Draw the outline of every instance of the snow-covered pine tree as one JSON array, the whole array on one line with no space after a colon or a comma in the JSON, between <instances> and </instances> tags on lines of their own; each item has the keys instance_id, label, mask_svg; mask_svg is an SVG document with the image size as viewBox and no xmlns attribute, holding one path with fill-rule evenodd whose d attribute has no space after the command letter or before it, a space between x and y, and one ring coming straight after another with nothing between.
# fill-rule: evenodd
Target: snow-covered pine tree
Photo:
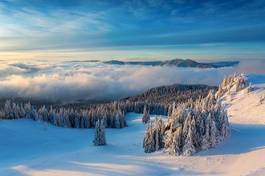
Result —
<instances>
[{"instance_id":1,"label":"snow-covered pine tree","mask_svg":"<svg viewBox=\"0 0 265 176\"><path fill-rule=\"evenodd\" d=\"M216 122L215 121L211 115L212 114L209 114L210 120L210 128L211 126L210 131L210 140L209 142L211 147L212 147L216 146L219 142L218 139L219 137L218 130L216 126ZM220 135L220 139L221 141L221 137Z\"/></svg>"},{"instance_id":2,"label":"snow-covered pine tree","mask_svg":"<svg viewBox=\"0 0 265 176\"><path fill-rule=\"evenodd\" d=\"M31 111L32 107L30 102L29 102L25 104L24 103L25 117L26 118L31 118Z\"/></svg>"},{"instance_id":3,"label":"snow-covered pine tree","mask_svg":"<svg viewBox=\"0 0 265 176\"><path fill-rule=\"evenodd\" d=\"M20 107L18 106L19 105L13 102L12 104L13 118L16 119L21 118L20 113L21 115L20 111Z\"/></svg>"},{"instance_id":4,"label":"snow-covered pine tree","mask_svg":"<svg viewBox=\"0 0 265 176\"><path fill-rule=\"evenodd\" d=\"M165 126L163 120L160 118L155 118L155 120L149 121L149 122L146 129L144 138L143 142L143 146L145 153L149 153L160 150L161 149L164 147L164 141L163 137L164 137Z\"/></svg>"},{"instance_id":5,"label":"snow-covered pine tree","mask_svg":"<svg viewBox=\"0 0 265 176\"><path fill-rule=\"evenodd\" d=\"M126 126L125 117L124 113L119 109L121 108L118 108L115 113L114 120L114 128L124 128Z\"/></svg>"},{"instance_id":6,"label":"snow-covered pine tree","mask_svg":"<svg viewBox=\"0 0 265 176\"><path fill-rule=\"evenodd\" d=\"M95 146L106 145L105 129L104 121L102 120L97 120L95 127L95 135L94 140L93 142Z\"/></svg>"},{"instance_id":7,"label":"snow-covered pine tree","mask_svg":"<svg viewBox=\"0 0 265 176\"><path fill-rule=\"evenodd\" d=\"M210 113L204 121L204 126L202 127L204 130L204 134L202 134L201 150L206 150L206 149L210 148L211 145L209 141L210 141L210 128L211 120Z\"/></svg>"},{"instance_id":8,"label":"snow-covered pine tree","mask_svg":"<svg viewBox=\"0 0 265 176\"><path fill-rule=\"evenodd\" d=\"M149 111L148 111L146 106L144 106L143 114L142 121L144 124L148 123L150 120L150 116Z\"/></svg>"},{"instance_id":9,"label":"snow-covered pine tree","mask_svg":"<svg viewBox=\"0 0 265 176\"><path fill-rule=\"evenodd\" d=\"M121 111L120 109L120 118L121 124L121 128L123 128L127 126L126 122L125 115L124 111Z\"/></svg>"},{"instance_id":10,"label":"snow-covered pine tree","mask_svg":"<svg viewBox=\"0 0 265 176\"><path fill-rule=\"evenodd\" d=\"M224 107L221 107L221 112L220 119L221 121L220 134L222 137L228 137L230 134L230 127L229 125L227 112Z\"/></svg>"},{"instance_id":11,"label":"snow-covered pine tree","mask_svg":"<svg viewBox=\"0 0 265 176\"><path fill-rule=\"evenodd\" d=\"M115 116L115 126L114 124L115 128L120 128L121 127L120 120L120 116L118 112L117 112Z\"/></svg>"},{"instance_id":12,"label":"snow-covered pine tree","mask_svg":"<svg viewBox=\"0 0 265 176\"><path fill-rule=\"evenodd\" d=\"M188 156L189 156L193 155L196 151L194 144L194 140L197 140L193 138L196 138L195 134L196 134L195 122L194 118L192 121L191 119L191 123L189 127L187 136L185 140L185 142L183 148L183 152L182 150L183 155Z\"/></svg>"},{"instance_id":13,"label":"snow-covered pine tree","mask_svg":"<svg viewBox=\"0 0 265 176\"><path fill-rule=\"evenodd\" d=\"M11 105L11 101L9 100L8 99L5 103L4 107L5 117L5 118L10 119L14 118L13 117L13 114Z\"/></svg>"}]
</instances>

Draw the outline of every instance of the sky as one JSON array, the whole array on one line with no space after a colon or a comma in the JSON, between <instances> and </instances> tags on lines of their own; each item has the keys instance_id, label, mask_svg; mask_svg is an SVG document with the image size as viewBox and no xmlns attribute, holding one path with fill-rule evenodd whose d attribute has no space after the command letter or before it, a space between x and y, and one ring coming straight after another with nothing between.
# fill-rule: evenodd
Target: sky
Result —
<instances>
[{"instance_id":1,"label":"sky","mask_svg":"<svg viewBox=\"0 0 265 176\"><path fill-rule=\"evenodd\" d=\"M200 60L237 59L265 59L265 0L259 0L199 0L174 0L170 1L162 0L102 0L98 1L92 0L0 0L0 60L51 59L55 60L60 59L64 60L73 59L127 59L132 60L141 59L161 59L188 58Z\"/></svg>"}]
</instances>

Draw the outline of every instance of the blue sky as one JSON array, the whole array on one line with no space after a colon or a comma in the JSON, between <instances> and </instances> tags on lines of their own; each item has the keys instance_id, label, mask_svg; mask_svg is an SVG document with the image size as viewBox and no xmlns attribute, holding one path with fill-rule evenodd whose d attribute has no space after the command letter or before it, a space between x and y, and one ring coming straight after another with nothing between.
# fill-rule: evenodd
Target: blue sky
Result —
<instances>
[{"instance_id":1,"label":"blue sky","mask_svg":"<svg viewBox=\"0 0 265 176\"><path fill-rule=\"evenodd\" d=\"M111 1L79 0L0 0L0 59L42 59L47 58L58 59L110 59L114 58L133 59L166 59L179 57L197 59L250 59L265 58L265 0L226 0L222 1L216 0L207 1L189 0L174 0L170 1L160 0L134 0L130 1L122 0Z\"/></svg>"}]
</instances>

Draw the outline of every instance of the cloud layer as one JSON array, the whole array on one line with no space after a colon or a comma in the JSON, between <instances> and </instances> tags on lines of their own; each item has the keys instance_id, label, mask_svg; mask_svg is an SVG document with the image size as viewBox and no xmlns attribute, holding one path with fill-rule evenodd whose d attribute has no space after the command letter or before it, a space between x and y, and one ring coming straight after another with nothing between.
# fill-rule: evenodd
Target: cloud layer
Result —
<instances>
[{"instance_id":1,"label":"cloud layer","mask_svg":"<svg viewBox=\"0 0 265 176\"><path fill-rule=\"evenodd\" d=\"M0 72L0 98L15 97L37 98L38 99L56 100L71 101L83 99L101 100L108 99L115 99L137 94L142 92L150 88L163 85L168 85L176 83L187 84L199 84L218 85L224 77L235 72L260 73L265 74L264 68L265 64L257 61L252 65L246 62L242 62L238 67L234 68L208 69L187 68L167 67L133 66L118 66L106 65L101 63L81 62L61 62L51 63L45 62L23 63L17 63L3 62L2 60Z\"/></svg>"}]
</instances>

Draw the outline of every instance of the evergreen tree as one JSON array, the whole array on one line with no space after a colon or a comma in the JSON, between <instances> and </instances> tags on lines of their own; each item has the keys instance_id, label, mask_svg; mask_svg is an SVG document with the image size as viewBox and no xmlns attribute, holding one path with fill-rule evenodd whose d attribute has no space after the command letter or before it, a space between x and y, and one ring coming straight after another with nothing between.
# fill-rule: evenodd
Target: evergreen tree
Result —
<instances>
[{"instance_id":1,"label":"evergreen tree","mask_svg":"<svg viewBox=\"0 0 265 176\"><path fill-rule=\"evenodd\" d=\"M193 154L197 151L196 150L193 143L193 139L194 135L193 137L193 132L191 128L189 128L187 138L186 137L185 142L183 148L183 155L188 156L194 155Z\"/></svg>"},{"instance_id":2,"label":"evergreen tree","mask_svg":"<svg viewBox=\"0 0 265 176\"><path fill-rule=\"evenodd\" d=\"M150 119L150 116L149 111L148 111L146 106L144 106L143 114L142 121L144 124L148 123Z\"/></svg>"},{"instance_id":3,"label":"evergreen tree","mask_svg":"<svg viewBox=\"0 0 265 176\"><path fill-rule=\"evenodd\" d=\"M143 143L144 151L147 153L149 153L160 150L161 149L164 147L164 134L165 128L163 120L161 118L157 118L154 120L149 122L146 129Z\"/></svg>"},{"instance_id":4,"label":"evergreen tree","mask_svg":"<svg viewBox=\"0 0 265 176\"><path fill-rule=\"evenodd\" d=\"M95 135L94 140L93 142L95 146L106 145L105 129L104 121L103 120L99 120L96 122L95 129Z\"/></svg>"}]
</instances>

